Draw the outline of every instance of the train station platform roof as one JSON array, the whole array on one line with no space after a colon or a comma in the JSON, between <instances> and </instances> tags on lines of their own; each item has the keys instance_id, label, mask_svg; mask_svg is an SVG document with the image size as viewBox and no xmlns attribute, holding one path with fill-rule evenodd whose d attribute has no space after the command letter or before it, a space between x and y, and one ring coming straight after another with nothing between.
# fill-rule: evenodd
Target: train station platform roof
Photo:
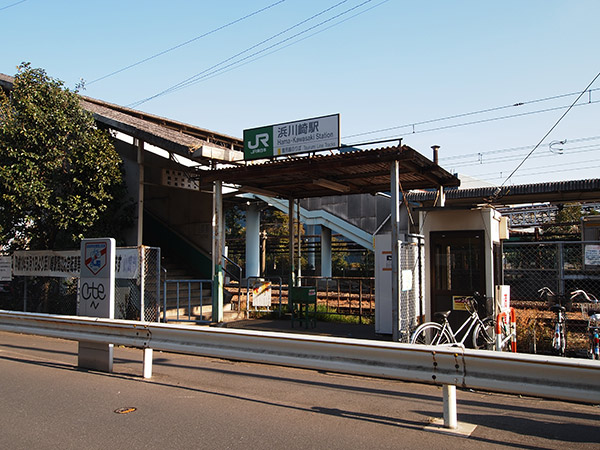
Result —
<instances>
[{"instance_id":1,"label":"train station platform roof","mask_svg":"<svg viewBox=\"0 0 600 450\"><path fill-rule=\"evenodd\" d=\"M218 180L227 183L241 186L240 190L272 197L293 198L307 198L338 195L363 194L371 194L390 191L391 165L397 160L399 167L399 182L402 190L437 188L441 186L456 187L461 183L459 179L413 149L405 145L367 150L361 150L325 155L317 155L275 160L201 172L200 177L201 186Z\"/></svg>"}]
</instances>

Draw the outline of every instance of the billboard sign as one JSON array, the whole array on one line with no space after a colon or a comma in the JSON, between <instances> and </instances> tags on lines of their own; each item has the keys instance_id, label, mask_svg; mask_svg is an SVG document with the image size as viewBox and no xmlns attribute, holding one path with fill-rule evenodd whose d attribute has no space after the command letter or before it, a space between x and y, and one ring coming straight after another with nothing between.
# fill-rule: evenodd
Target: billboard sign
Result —
<instances>
[{"instance_id":1,"label":"billboard sign","mask_svg":"<svg viewBox=\"0 0 600 450\"><path fill-rule=\"evenodd\" d=\"M339 121L339 114L326 116L244 130L244 152L245 160L262 159L301 153L305 153L328 149L338 148L340 144Z\"/></svg>"}]
</instances>

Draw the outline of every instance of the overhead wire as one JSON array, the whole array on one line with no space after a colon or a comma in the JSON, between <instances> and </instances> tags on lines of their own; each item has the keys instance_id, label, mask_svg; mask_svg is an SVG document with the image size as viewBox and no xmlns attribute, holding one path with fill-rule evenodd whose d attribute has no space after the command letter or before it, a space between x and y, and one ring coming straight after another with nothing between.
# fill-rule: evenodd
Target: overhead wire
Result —
<instances>
[{"instance_id":1,"label":"overhead wire","mask_svg":"<svg viewBox=\"0 0 600 450\"><path fill-rule=\"evenodd\" d=\"M27 0L22 0L17 2L16 2L3 7L0 7L0 11L2 11L20 4L25 2Z\"/></svg>"},{"instance_id":2,"label":"overhead wire","mask_svg":"<svg viewBox=\"0 0 600 450\"><path fill-rule=\"evenodd\" d=\"M522 155L516 155L514 156L504 156L496 158L487 158L484 163L484 160L476 161L471 161L465 162L461 164L453 164L452 167L459 167L480 166L486 164L496 164L510 162L514 161L518 161L522 159ZM596 144L597 145L584 146L569 148L568 151L569 155L584 153L600 150L600 147ZM531 158L541 158L549 156L559 156L555 155L542 154L538 156L534 156Z\"/></svg>"},{"instance_id":3,"label":"overhead wire","mask_svg":"<svg viewBox=\"0 0 600 450\"><path fill-rule=\"evenodd\" d=\"M599 71L587 86L574 101L556 121L550 128L548 131L540 140L535 146L525 157L504 181L499 187L493 197L497 197L500 192L500 188L504 186L511 178L523 165L531 156L544 141L566 116L575 106L579 100L591 87L600 76L600 72Z\"/></svg>"},{"instance_id":4,"label":"overhead wire","mask_svg":"<svg viewBox=\"0 0 600 450\"><path fill-rule=\"evenodd\" d=\"M197 82L206 81L215 77L236 69L283 50L289 47L328 30L367 12L381 5L390 1L391 0L383 0L375 4L370 7L356 13L324 28L322 28L308 35L287 44L279 47L267 53L262 54L253 59L241 62L235 64L237 65L209 74Z\"/></svg>"},{"instance_id":5,"label":"overhead wire","mask_svg":"<svg viewBox=\"0 0 600 450\"><path fill-rule=\"evenodd\" d=\"M509 148L492 150L483 152L472 153L442 157L439 158L440 161L451 161L459 159L464 159L474 157L484 156L488 154L506 153L529 149L533 148L533 145L529 145L527 146L511 147ZM565 143L572 144L572 143L583 142L591 141L600 139L600 136L593 136L591 137L577 138L573 138L565 139Z\"/></svg>"},{"instance_id":6,"label":"overhead wire","mask_svg":"<svg viewBox=\"0 0 600 450\"><path fill-rule=\"evenodd\" d=\"M574 105L564 105L555 107L532 111L484 119L437 127L420 130L414 130L409 134L419 134L452 129L473 125L486 123L520 117L530 116L531 115L545 113L563 109L569 107L569 108L590 105L600 103L600 100L596 100ZM390 139L398 137L398 133L394 135L383 136L379 139Z\"/></svg>"},{"instance_id":7,"label":"overhead wire","mask_svg":"<svg viewBox=\"0 0 600 450\"><path fill-rule=\"evenodd\" d=\"M348 135L341 137L344 139L361 136L381 133L394 130L399 130L405 128L412 128L415 134L414 128L418 126L433 123L477 115L493 112L510 108L525 106L526 105L555 100L576 95L580 95L579 91L576 92L556 95L539 99L530 100L523 102L519 102L512 104L499 106L463 113L432 119L395 126ZM589 93L600 90L600 88L590 89ZM593 103L590 98L589 103ZM434 131L438 129L430 129ZM430 130L420 131L425 132Z\"/></svg>"},{"instance_id":8,"label":"overhead wire","mask_svg":"<svg viewBox=\"0 0 600 450\"><path fill-rule=\"evenodd\" d=\"M130 107L136 107L153 99L182 89L198 82L218 72L220 72L232 66L261 54L269 50L317 28L357 9L374 0L366 0L359 4L345 10L306 29L253 53L222 67L218 67L264 44L321 15L346 2L348 0L344 0L324 10L256 44L208 68L152 96L128 105Z\"/></svg>"},{"instance_id":9,"label":"overhead wire","mask_svg":"<svg viewBox=\"0 0 600 450\"><path fill-rule=\"evenodd\" d=\"M546 166L535 167L530 169L526 169L518 174L513 176L514 178L527 176L528 177L555 173L559 173L567 171L571 172L591 169L600 168L600 166L592 166L569 168L562 168L555 170L547 170L559 166L557 165L548 165ZM500 175L492 173L490 174L481 175L486 177L485 179L487 180L504 179L504 177L501 173ZM461 180L461 188L468 188L469 181ZM563 166L579 164L578 162L575 162L567 164L560 164L561 168ZM474 180L473 183L476 183L480 180ZM533 172L537 170L541 170L537 172Z\"/></svg>"},{"instance_id":10,"label":"overhead wire","mask_svg":"<svg viewBox=\"0 0 600 450\"><path fill-rule=\"evenodd\" d=\"M85 85L89 85L105 79L132 68L166 54L189 44L203 38L222 30L274 7L286 1L287 0L279 0L271 4L223 25L213 29L200 35L181 43L162 51L117 70L88 82Z\"/></svg>"},{"instance_id":11,"label":"overhead wire","mask_svg":"<svg viewBox=\"0 0 600 450\"><path fill-rule=\"evenodd\" d=\"M461 171L473 171L475 166L480 167L479 164L474 163L460 166L453 166L451 169L452 172ZM520 160L520 158L513 158L502 161L494 161L489 163L488 169L494 165L505 164L513 162ZM596 148L578 151L571 154L576 155L580 155L592 152L598 152L600 148L596 147ZM538 155L531 157L532 161L534 159L538 160L544 158L543 161L547 161L549 157L558 157L555 155L542 154L544 155ZM589 163L589 161L577 161L573 163L566 163L564 159L560 160L562 161L555 164L560 164L564 166L571 164L575 164L584 165ZM484 178L488 174L480 173L480 170L477 170L477 176ZM507 172L506 170L503 172ZM497 171L494 173L498 173Z\"/></svg>"}]
</instances>

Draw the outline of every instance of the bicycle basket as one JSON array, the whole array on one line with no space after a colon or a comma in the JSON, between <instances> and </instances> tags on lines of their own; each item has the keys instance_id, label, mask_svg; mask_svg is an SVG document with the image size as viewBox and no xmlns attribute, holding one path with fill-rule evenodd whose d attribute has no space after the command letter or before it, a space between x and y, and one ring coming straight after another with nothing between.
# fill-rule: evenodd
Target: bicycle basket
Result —
<instances>
[{"instance_id":1,"label":"bicycle basket","mask_svg":"<svg viewBox=\"0 0 600 450\"><path fill-rule=\"evenodd\" d=\"M590 317L600 315L600 303L585 302L580 304L581 311L584 317ZM595 317L594 320L598 320Z\"/></svg>"},{"instance_id":2,"label":"bicycle basket","mask_svg":"<svg viewBox=\"0 0 600 450\"><path fill-rule=\"evenodd\" d=\"M555 305L560 305L564 307L566 311L571 311L572 307L572 300L568 299L565 299L564 297L554 294L548 294L545 296L546 300L546 304L547 308L549 308Z\"/></svg>"}]
</instances>

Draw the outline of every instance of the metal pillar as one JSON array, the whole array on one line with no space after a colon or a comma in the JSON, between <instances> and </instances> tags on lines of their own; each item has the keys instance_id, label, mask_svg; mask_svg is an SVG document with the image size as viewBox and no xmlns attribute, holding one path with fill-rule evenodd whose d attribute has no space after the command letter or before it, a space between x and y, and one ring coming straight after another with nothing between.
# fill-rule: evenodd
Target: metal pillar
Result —
<instances>
[{"instance_id":1,"label":"metal pillar","mask_svg":"<svg viewBox=\"0 0 600 450\"><path fill-rule=\"evenodd\" d=\"M306 235L311 236L306 238L307 248L306 256L307 258L307 262L309 269L315 269L316 265L316 256L314 248L315 240L314 236L315 232L316 225L306 225Z\"/></svg>"},{"instance_id":2,"label":"metal pillar","mask_svg":"<svg viewBox=\"0 0 600 450\"><path fill-rule=\"evenodd\" d=\"M301 208L300 203L300 199L297 202L297 252L298 256L297 258L298 262L297 269L297 286L301 285L302 264L301 257L301 253L302 239L301 235L300 208Z\"/></svg>"},{"instance_id":3,"label":"metal pillar","mask_svg":"<svg viewBox=\"0 0 600 450\"><path fill-rule=\"evenodd\" d=\"M295 249L294 214L294 207L295 201L293 198L289 198L288 203L288 231L289 253L289 262L290 268L289 283L289 287L296 286L295 261Z\"/></svg>"},{"instance_id":4,"label":"metal pillar","mask_svg":"<svg viewBox=\"0 0 600 450\"><path fill-rule=\"evenodd\" d=\"M137 241L136 246L140 246L143 245L143 222L144 200L144 141L135 138L135 144L137 148L138 179L138 191L137 214Z\"/></svg>"},{"instance_id":5,"label":"metal pillar","mask_svg":"<svg viewBox=\"0 0 600 450\"><path fill-rule=\"evenodd\" d=\"M399 161L394 161L391 165L391 214L392 236L392 337L393 341L399 341L401 331L407 332L405 330L400 330L401 287L400 280L400 263L399 240L400 196L399 187Z\"/></svg>"},{"instance_id":6,"label":"metal pillar","mask_svg":"<svg viewBox=\"0 0 600 450\"><path fill-rule=\"evenodd\" d=\"M256 277L260 276L260 209L257 203L250 203L246 209L246 277Z\"/></svg>"},{"instance_id":7,"label":"metal pillar","mask_svg":"<svg viewBox=\"0 0 600 450\"><path fill-rule=\"evenodd\" d=\"M321 225L321 277L332 277L332 255L331 250L332 234L331 229Z\"/></svg>"},{"instance_id":8,"label":"metal pillar","mask_svg":"<svg viewBox=\"0 0 600 450\"><path fill-rule=\"evenodd\" d=\"M214 182L213 191L213 210L212 227L213 231L212 248L213 278L212 307L212 322L218 323L223 321L223 293L224 287L223 268L224 232L223 209L222 182L219 180Z\"/></svg>"}]
</instances>

